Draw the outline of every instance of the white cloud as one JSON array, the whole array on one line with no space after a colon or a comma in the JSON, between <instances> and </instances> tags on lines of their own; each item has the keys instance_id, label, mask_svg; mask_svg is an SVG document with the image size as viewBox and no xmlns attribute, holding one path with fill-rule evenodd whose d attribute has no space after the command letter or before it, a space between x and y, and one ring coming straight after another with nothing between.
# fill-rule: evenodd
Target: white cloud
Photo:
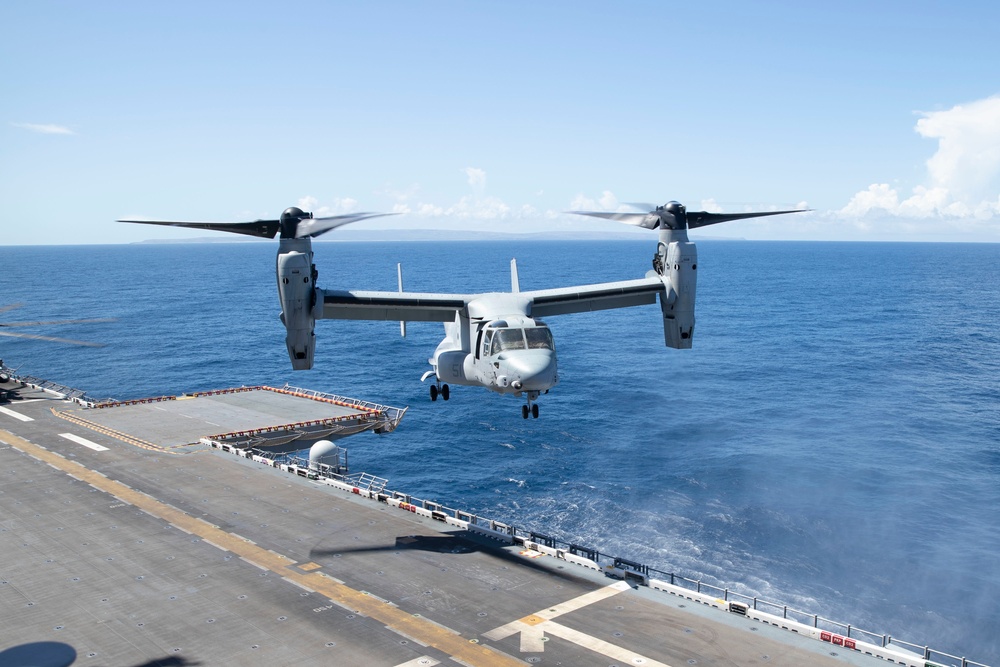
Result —
<instances>
[{"instance_id":1,"label":"white cloud","mask_svg":"<svg viewBox=\"0 0 1000 667\"><path fill-rule=\"evenodd\" d=\"M43 134L66 135L73 135L76 133L67 127L53 124L14 123L11 123L12 126Z\"/></svg>"},{"instance_id":2,"label":"white cloud","mask_svg":"<svg viewBox=\"0 0 1000 667\"><path fill-rule=\"evenodd\" d=\"M462 171L466 174L468 183L477 192L481 193L485 190L486 178L486 174L483 169L471 167L467 167Z\"/></svg>"},{"instance_id":3,"label":"white cloud","mask_svg":"<svg viewBox=\"0 0 1000 667\"><path fill-rule=\"evenodd\" d=\"M304 211L313 213L315 217L324 217L345 214L355 212L359 201L349 197L341 198L335 198L332 205L326 205L317 207L318 199L312 196L306 196L298 199L297 206Z\"/></svg>"},{"instance_id":4,"label":"white cloud","mask_svg":"<svg viewBox=\"0 0 1000 667\"><path fill-rule=\"evenodd\" d=\"M388 185L380 189L374 191L374 194L387 197L401 203L409 200L416 196L420 189L420 185L415 183L402 190L395 189Z\"/></svg>"},{"instance_id":5,"label":"white cloud","mask_svg":"<svg viewBox=\"0 0 1000 667\"><path fill-rule=\"evenodd\" d=\"M444 216L453 217L467 219L494 220L508 218L511 214L511 208L499 198L493 197L463 197L455 204L445 210Z\"/></svg>"},{"instance_id":6,"label":"white cloud","mask_svg":"<svg viewBox=\"0 0 1000 667\"><path fill-rule=\"evenodd\" d=\"M439 217L444 215L444 210L442 207L432 204L426 203L422 203L417 206L415 211L418 216L423 217Z\"/></svg>"},{"instance_id":7,"label":"white cloud","mask_svg":"<svg viewBox=\"0 0 1000 667\"><path fill-rule=\"evenodd\" d=\"M877 183L858 193L837 213L846 217L899 217L923 219L936 218L961 219L972 218L984 220L1000 214L1000 95L941 111L922 113L914 130L923 137L938 140L938 149L927 161L927 182L913 188L909 197L902 197L898 190L885 183Z\"/></svg>"},{"instance_id":8,"label":"white cloud","mask_svg":"<svg viewBox=\"0 0 1000 667\"><path fill-rule=\"evenodd\" d=\"M719 213L724 212L722 208L714 199L710 198L710 199L703 200L700 202L701 210L711 213Z\"/></svg>"},{"instance_id":9,"label":"white cloud","mask_svg":"<svg viewBox=\"0 0 1000 667\"><path fill-rule=\"evenodd\" d=\"M623 206L618 200L615 194L609 190L604 190L597 199L591 198L581 193L576 195L570 203L569 208L571 210L606 211L631 210L627 206Z\"/></svg>"}]
</instances>

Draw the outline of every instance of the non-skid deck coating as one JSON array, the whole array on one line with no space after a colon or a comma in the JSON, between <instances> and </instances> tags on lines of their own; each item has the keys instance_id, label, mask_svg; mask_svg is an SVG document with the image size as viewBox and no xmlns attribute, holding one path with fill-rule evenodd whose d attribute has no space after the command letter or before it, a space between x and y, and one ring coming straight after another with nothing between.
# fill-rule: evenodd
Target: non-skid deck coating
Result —
<instances>
[{"instance_id":1,"label":"non-skid deck coating","mask_svg":"<svg viewBox=\"0 0 1000 667\"><path fill-rule=\"evenodd\" d=\"M580 567L547 558L525 558L520 552L370 500L364 500L216 450L176 456L132 446L52 417L50 401L10 403L7 407L31 422L0 412L0 513L0 653L33 642L58 642L76 653L75 665L454 665L682 666L687 665L885 665L881 661L851 652L834 659L831 646L654 591L633 588ZM107 449L98 451L62 436L68 432Z\"/></svg>"},{"instance_id":2,"label":"non-skid deck coating","mask_svg":"<svg viewBox=\"0 0 1000 667\"><path fill-rule=\"evenodd\" d=\"M68 411L102 427L165 447L174 447L198 442L200 438L218 434L282 426L289 424L315 420L341 418L364 418L372 413L364 408L345 406L263 389L255 388L247 391L194 396L155 402L119 405L102 409L75 408Z\"/></svg>"}]
</instances>

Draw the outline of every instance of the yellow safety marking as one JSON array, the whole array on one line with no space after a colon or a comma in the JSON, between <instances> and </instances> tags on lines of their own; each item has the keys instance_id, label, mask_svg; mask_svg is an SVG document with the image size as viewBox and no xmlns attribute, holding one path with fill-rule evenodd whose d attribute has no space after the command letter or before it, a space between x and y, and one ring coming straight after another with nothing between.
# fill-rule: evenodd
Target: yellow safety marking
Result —
<instances>
[{"instance_id":1,"label":"yellow safety marking","mask_svg":"<svg viewBox=\"0 0 1000 667\"><path fill-rule=\"evenodd\" d=\"M302 570L308 572L318 569L322 566L314 562L310 562L308 563L297 566Z\"/></svg>"},{"instance_id":2,"label":"yellow safety marking","mask_svg":"<svg viewBox=\"0 0 1000 667\"><path fill-rule=\"evenodd\" d=\"M523 623L529 626L533 626L537 625L546 621L547 620L536 615L530 615L518 620Z\"/></svg>"},{"instance_id":3,"label":"yellow safety marking","mask_svg":"<svg viewBox=\"0 0 1000 667\"><path fill-rule=\"evenodd\" d=\"M60 418L135 446L145 449L164 453L177 454L184 454L195 453L200 450L178 452L169 450L184 447L189 447L200 443L195 443L165 447L153 443L98 424L68 411L59 411L54 408L50 408L51 412L56 416Z\"/></svg>"},{"instance_id":4,"label":"yellow safety marking","mask_svg":"<svg viewBox=\"0 0 1000 667\"><path fill-rule=\"evenodd\" d=\"M521 661L485 645L473 642L450 629L364 594L319 572L303 573L290 564L287 557L257 546L181 511L75 462L71 462L42 447L33 444L8 432L0 430L0 437L16 448L79 478L97 488L122 499L186 532L202 538L283 577L290 582L313 590L341 606L376 620L392 630L444 652L465 665L491 667L524 667Z\"/></svg>"}]
</instances>

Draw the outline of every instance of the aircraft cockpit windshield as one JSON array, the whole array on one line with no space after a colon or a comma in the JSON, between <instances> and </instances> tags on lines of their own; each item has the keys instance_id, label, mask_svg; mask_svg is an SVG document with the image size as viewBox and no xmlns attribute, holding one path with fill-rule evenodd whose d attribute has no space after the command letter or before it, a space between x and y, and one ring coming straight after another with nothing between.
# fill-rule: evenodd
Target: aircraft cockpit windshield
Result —
<instances>
[{"instance_id":1,"label":"aircraft cockpit windshield","mask_svg":"<svg viewBox=\"0 0 1000 667\"><path fill-rule=\"evenodd\" d=\"M528 349L543 349L554 350L554 341L550 330L546 327L536 327L534 328L525 328L525 333Z\"/></svg>"},{"instance_id":2,"label":"aircraft cockpit windshield","mask_svg":"<svg viewBox=\"0 0 1000 667\"><path fill-rule=\"evenodd\" d=\"M551 332L546 326L527 328L497 328L494 332L488 355L495 355L501 352L510 350L541 349L554 350L554 344Z\"/></svg>"}]
</instances>

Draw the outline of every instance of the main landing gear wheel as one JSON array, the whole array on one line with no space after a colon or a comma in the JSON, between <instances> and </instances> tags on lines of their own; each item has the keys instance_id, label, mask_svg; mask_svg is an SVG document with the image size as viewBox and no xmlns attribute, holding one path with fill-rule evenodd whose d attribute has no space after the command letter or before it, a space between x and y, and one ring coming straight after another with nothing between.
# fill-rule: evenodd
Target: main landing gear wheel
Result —
<instances>
[{"instance_id":1,"label":"main landing gear wheel","mask_svg":"<svg viewBox=\"0 0 1000 667\"><path fill-rule=\"evenodd\" d=\"M527 405L522 405L522 415L523 419L527 419L528 415L529 409Z\"/></svg>"},{"instance_id":2,"label":"main landing gear wheel","mask_svg":"<svg viewBox=\"0 0 1000 667\"><path fill-rule=\"evenodd\" d=\"M449 385L443 384L440 388L436 385L430 385L430 392L431 402L436 401L439 394L446 402L450 397L450 392Z\"/></svg>"},{"instance_id":3,"label":"main landing gear wheel","mask_svg":"<svg viewBox=\"0 0 1000 667\"><path fill-rule=\"evenodd\" d=\"M537 419L539 415L539 409L537 404L532 404L530 406L526 404L522 406L522 418L527 419L530 411L531 416Z\"/></svg>"}]
</instances>

